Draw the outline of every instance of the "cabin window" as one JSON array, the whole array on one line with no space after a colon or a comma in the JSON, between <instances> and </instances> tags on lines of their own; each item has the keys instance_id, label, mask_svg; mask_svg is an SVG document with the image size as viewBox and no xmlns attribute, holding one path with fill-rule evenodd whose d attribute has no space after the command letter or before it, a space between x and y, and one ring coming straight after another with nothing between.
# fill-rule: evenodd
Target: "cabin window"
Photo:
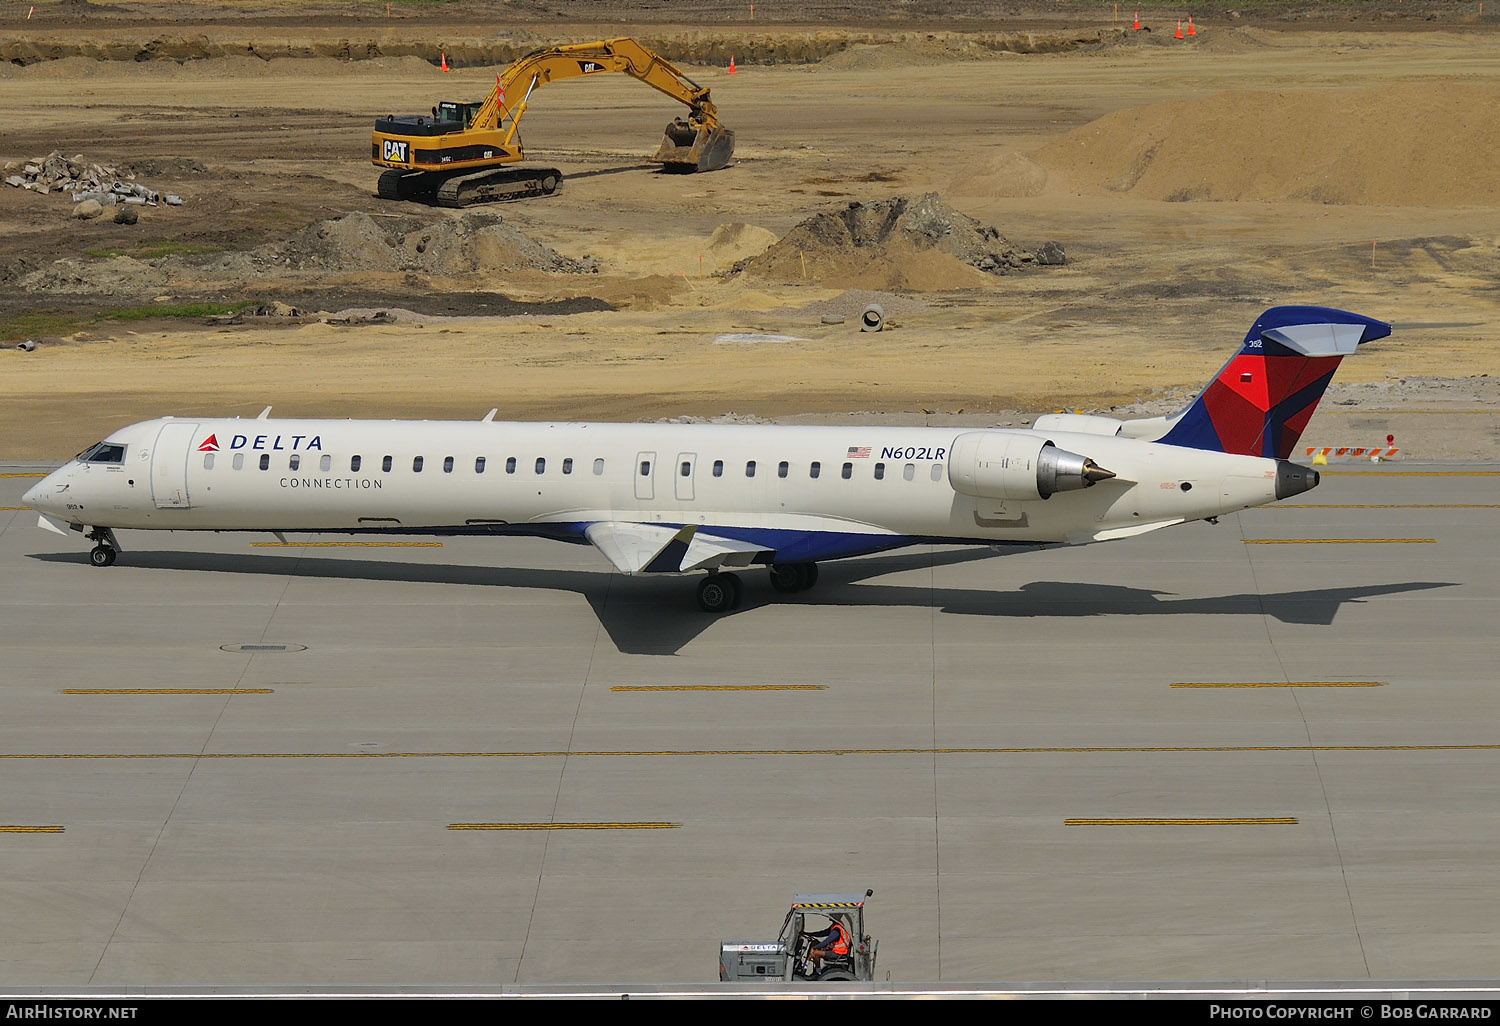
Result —
<instances>
[{"instance_id":1,"label":"cabin window","mask_svg":"<svg viewBox=\"0 0 1500 1026\"><path fill-rule=\"evenodd\" d=\"M486 461L486 457L480 456L475 458L475 473L480 474L484 473Z\"/></svg>"},{"instance_id":2,"label":"cabin window","mask_svg":"<svg viewBox=\"0 0 1500 1026\"><path fill-rule=\"evenodd\" d=\"M781 461L778 465L778 477L783 479L788 477L789 471L789 463L786 461Z\"/></svg>"},{"instance_id":3,"label":"cabin window","mask_svg":"<svg viewBox=\"0 0 1500 1026\"><path fill-rule=\"evenodd\" d=\"M885 464L883 463L877 463L874 468L874 478L877 480L883 480L885 475Z\"/></svg>"},{"instance_id":4,"label":"cabin window","mask_svg":"<svg viewBox=\"0 0 1500 1026\"><path fill-rule=\"evenodd\" d=\"M413 458L412 469L414 473L419 473L422 471L424 462L424 457L420 456L416 456Z\"/></svg>"},{"instance_id":5,"label":"cabin window","mask_svg":"<svg viewBox=\"0 0 1500 1026\"><path fill-rule=\"evenodd\" d=\"M289 456L289 462L288 466L290 471L299 471L301 455L294 453Z\"/></svg>"},{"instance_id":6,"label":"cabin window","mask_svg":"<svg viewBox=\"0 0 1500 1026\"><path fill-rule=\"evenodd\" d=\"M325 473L331 470L331 465L332 459L330 454L325 454L320 457L319 466L320 471Z\"/></svg>"},{"instance_id":7,"label":"cabin window","mask_svg":"<svg viewBox=\"0 0 1500 1026\"><path fill-rule=\"evenodd\" d=\"M270 464L270 458L269 453L262 453L259 459L259 469L263 471L268 471Z\"/></svg>"},{"instance_id":8,"label":"cabin window","mask_svg":"<svg viewBox=\"0 0 1500 1026\"><path fill-rule=\"evenodd\" d=\"M685 478L691 476L691 472L692 466L690 461L682 461L680 468L680 475Z\"/></svg>"},{"instance_id":9,"label":"cabin window","mask_svg":"<svg viewBox=\"0 0 1500 1026\"><path fill-rule=\"evenodd\" d=\"M203 466L205 470L210 470L214 467L216 453L211 452L207 452L204 457Z\"/></svg>"},{"instance_id":10,"label":"cabin window","mask_svg":"<svg viewBox=\"0 0 1500 1026\"><path fill-rule=\"evenodd\" d=\"M242 469L244 464L244 453L238 452L233 455L232 464L233 469L237 471ZM324 459L330 459L326 455Z\"/></svg>"},{"instance_id":11,"label":"cabin window","mask_svg":"<svg viewBox=\"0 0 1500 1026\"><path fill-rule=\"evenodd\" d=\"M536 459L535 468L535 472L538 476L544 474L545 470L545 458L539 458Z\"/></svg>"},{"instance_id":12,"label":"cabin window","mask_svg":"<svg viewBox=\"0 0 1500 1026\"><path fill-rule=\"evenodd\" d=\"M746 463L745 477L752 478L755 476L756 468L756 461L751 460Z\"/></svg>"},{"instance_id":13,"label":"cabin window","mask_svg":"<svg viewBox=\"0 0 1500 1026\"><path fill-rule=\"evenodd\" d=\"M810 464L809 473L810 478L816 479L820 476L821 466L820 462L815 461Z\"/></svg>"},{"instance_id":14,"label":"cabin window","mask_svg":"<svg viewBox=\"0 0 1500 1026\"><path fill-rule=\"evenodd\" d=\"M350 471L355 472L359 471L361 464L363 458L359 455L355 455L351 457L350 464Z\"/></svg>"},{"instance_id":15,"label":"cabin window","mask_svg":"<svg viewBox=\"0 0 1500 1026\"><path fill-rule=\"evenodd\" d=\"M651 468L651 463L648 459L640 462L640 476L645 477L650 476Z\"/></svg>"},{"instance_id":16,"label":"cabin window","mask_svg":"<svg viewBox=\"0 0 1500 1026\"><path fill-rule=\"evenodd\" d=\"M517 461L515 457L509 457L506 462L506 474L515 474L517 466Z\"/></svg>"},{"instance_id":17,"label":"cabin window","mask_svg":"<svg viewBox=\"0 0 1500 1026\"><path fill-rule=\"evenodd\" d=\"M903 476L906 481L913 481L915 477L915 465L909 463L904 466L903 472Z\"/></svg>"},{"instance_id":18,"label":"cabin window","mask_svg":"<svg viewBox=\"0 0 1500 1026\"><path fill-rule=\"evenodd\" d=\"M393 465L393 457L390 455L385 455L382 460L382 472L391 472Z\"/></svg>"},{"instance_id":19,"label":"cabin window","mask_svg":"<svg viewBox=\"0 0 1500 1026\"><path fill-rule=\"evenodd\" d=\"M452 473L454 465L454 457L450 456L444 458L443 469L444 473Z\"/></svg>"},{"instance_id":20,"label":"cabin window","mask_svg":"<svg viewBox=\"0 0 1500 1026\"><path fill-rule=\"evenodd\" d=\"M593 465L593 472L595 476L602 476L604 472L605 462L603 458L595 458Z\"/></svg>"},{"instance_id":21,"label":"cabin window","mask_svg":"<svg viewBox=\"0 0 1500 1026\"><path fill-rule=\"evenodd\" d=\"M842 465L841 475L844 480L848 480L852 478L852 463L846 462Z\"/></svg>"},{"instance_id":22,"label":"cabin window","mask_svg":"<svg viewBox=\"0 0 1500 1026\"><path fill-rule=\"evenodd\" d=\"M942 480L943 474L943 465L934 463L932 466L930 476L932 481L935 482Z\"/></svg>"},{"instance_id":23,"label":"cabin window","mask_svg":"<svg viewBox=\"0 0 1500 1026\"><path fill-rule=\"evenodd\" d=\"M722 460L715 460L713 466L713 470L712 472L714 477L723 477L724 463Z\"/></svg>"},{"instance_id":24,"label":"cabin window","mask_svg":"<svg viewBox=\"0 0 1500 1026\"><path fill-rule=\"evenodd\" d=\"M562 469L563 475L571 475L573 468L573 457L563 459Z\"/></svg>"}]
</instances>

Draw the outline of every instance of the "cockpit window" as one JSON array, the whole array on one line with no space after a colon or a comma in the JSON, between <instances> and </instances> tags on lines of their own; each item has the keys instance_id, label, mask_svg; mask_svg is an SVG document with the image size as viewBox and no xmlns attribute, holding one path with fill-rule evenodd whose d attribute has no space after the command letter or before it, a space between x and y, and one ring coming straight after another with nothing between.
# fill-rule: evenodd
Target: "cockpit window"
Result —
<instances>
[{"instance_id":1,"label":"cockpit window","mask_svg":"<svg viewBox=\"0 0 1500 1026\"><path fill-rule=\"evenodd\" d=\"M76 459L80 462L96 464L121 464L125 463L126 448L124 444L105 442L100 442L78 455Z\"/></svg>"}]
</instances>

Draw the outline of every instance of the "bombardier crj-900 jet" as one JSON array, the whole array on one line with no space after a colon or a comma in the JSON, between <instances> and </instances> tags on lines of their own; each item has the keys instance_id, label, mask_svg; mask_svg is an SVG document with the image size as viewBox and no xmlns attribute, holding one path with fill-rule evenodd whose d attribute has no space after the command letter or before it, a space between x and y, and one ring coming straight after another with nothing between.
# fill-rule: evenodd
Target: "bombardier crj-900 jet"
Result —
<instances>
[{"instance_id":1,"label":"bombardier crj-900 jet","mask_svg":"<svg viewBox=\"0 0 1500 1026\"><path fill-rule=\"evenodd\" d=\"M532 535L593 545L623 574L707 572L696 588L700 607L716 614L736 607L742 590L734 569L766 565L775 590L794 593L816 583L819 562L923 543L1022 546L1107 542L1269 503L1316 487L1319 474L1287 460L1342 358L1392 330L1387 323L1320 307L1282 306L1262 313L1228 363L1185 410L1171 416L1125 421L1096 415L1049 414L1027 429L560 423L441 422L317 420L157 419L120 429L47 477L25 495L45 528L78 531L94 542L90 561L101 568L116 562L120 529L448 535Z\"/></svg>"}]
</instances>

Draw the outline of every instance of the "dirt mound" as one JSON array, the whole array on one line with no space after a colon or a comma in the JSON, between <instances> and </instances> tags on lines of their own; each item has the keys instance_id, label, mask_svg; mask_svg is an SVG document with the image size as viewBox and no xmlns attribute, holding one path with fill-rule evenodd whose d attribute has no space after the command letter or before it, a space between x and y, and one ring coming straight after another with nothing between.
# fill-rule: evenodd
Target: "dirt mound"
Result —
<instances>
[{"instance_id":1,"label":"dirt mound","mask_svg":"<svg viewBox=\"0 0 1500 1026\"><path fill-rule=\"evenodd\" d=\"M948 190L951 195L990 198L1028 197L1041 195L1047 180L1047 170L1030 157L1013 151L1003 151L971 167L969 171L954 180Z\"/></svg>"},{"instance_id":2,"label":"dirt mound","mask_svg":"<svg viewBox=\"0 0 1500 1026\"><path fill-rule=\"evenodd\" d=\"M489 211L470 211L456 218L427 222L415 217L377 220L362 212L315 223L282 242L272 243L247 252L219 256L206 262L183 258L191 266L256 275L266 269L341 273L402 271L439 275L455 275L478 271L517 271L527 269L567 273L588 273L595 270L592 260L570 260L506 223L499 215Z\"/></svg>"},{"instance_id":3,"label":"dirt mound","mask_svg":"<svg viewBox=\"0 0 1500 1026\"><path fill-rule=\"evenodd\" d=\"M708 241L707 249L715 264L720 266L749 258L764 252L777 241L774 233L761 227L739 222L718 224Z\"/></svg>"},{"instance_id":4,"label":"dirt mound","mask_svg":"<svg viewBox=\"0 0 1500 1026\"><path fill-rule=\"evenodd\" d=\"M1124 42L1129 33L1121 27L1071 31L987 33L923 32L896 33L861 41L850 38L847 48L819 60L820 67L835 69L893 69L930 66L934 64L992 59L1002 54L1058 53L1099 49Z\"/></svg>"},{"instance_id":5,"label":"dirt mound","mask_svg":"<svg viewBox=\"0 0 1500 1026\"><path fill-rule=\"evenodd\" d=\"M818 65L831 69L878 69L928 66L934 63L986 59L994 56L995 51L972 38L927 35L923 37L871 44L856 45L822 60Z\"/></svg>"},{"instance_id":6,"label":"dirt mound","mask_svg":"<svg viewBox=\"0 0 1500 1026\"><path fill-rule=\"evenodd\" d=\"M89 260L63 259L21 277L19 284L22 290L34 293L70 293L82 295L134 297L143 292L156 291L168 286L171 280L170 274L158 267L123 255L107 259Z\"/></svg>"},{"instance_id":7,"label":"dirt mound","mask_svg":"<svg viewBox=\"0 0 1500 1026\"><path fill-rule=\"evenodd\" d=\"M1492 115L1500 101L1500 85L1445 83L1404 83L1345 92L1225 92L1195 102L1170 101L1114 112L1071 132L1033 154L1037 161L1076 184L1159 201L1298 200L1342 204L1421 206L1491 205L1500 190L1500 165L1492 157L1500 148L1500 122Z\"/></svg>"},{"instance_id":8,"label":"dirt mound","mask_svg":"<svg viewBox=\"0 0 1500 1026\"><path fill-rule=\"evenodd\" d=\"M829 287L864 289L902 288L921 292L981 287L989 283L992 275L1003 274L1035 261L1035 256L1016 249L995 230L951 208L933 192L917 198L896 197L869 203L854 202L839 210L820 214L803 221L761 255L736 265L736 269L767 280L792 283L810 281Z\"/></svg>"}]
</instances>

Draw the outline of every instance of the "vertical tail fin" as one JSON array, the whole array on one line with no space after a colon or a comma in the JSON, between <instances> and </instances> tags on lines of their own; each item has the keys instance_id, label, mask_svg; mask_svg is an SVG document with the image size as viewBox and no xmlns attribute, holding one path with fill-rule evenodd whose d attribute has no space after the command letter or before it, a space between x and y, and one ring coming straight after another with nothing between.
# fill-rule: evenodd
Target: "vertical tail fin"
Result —
<instances>
[{"instance_id":1,"label":"vertical tail fin","mask_svg":"<svg viewBox=\"0 0 1500 1026\"><path fill-rule=\"evenodd\" d=\"M1353 353L1359 344L1388 336L1392 330L1389 324L1348 312L1312 306L1283 306L1266 310L1252 326L1239 350L1185 410L1168 420L1169 428L1158 440L1165 443L1206 450L1282 459L1288 459L1342 359Z\"/></svg>"}]
</instances>

